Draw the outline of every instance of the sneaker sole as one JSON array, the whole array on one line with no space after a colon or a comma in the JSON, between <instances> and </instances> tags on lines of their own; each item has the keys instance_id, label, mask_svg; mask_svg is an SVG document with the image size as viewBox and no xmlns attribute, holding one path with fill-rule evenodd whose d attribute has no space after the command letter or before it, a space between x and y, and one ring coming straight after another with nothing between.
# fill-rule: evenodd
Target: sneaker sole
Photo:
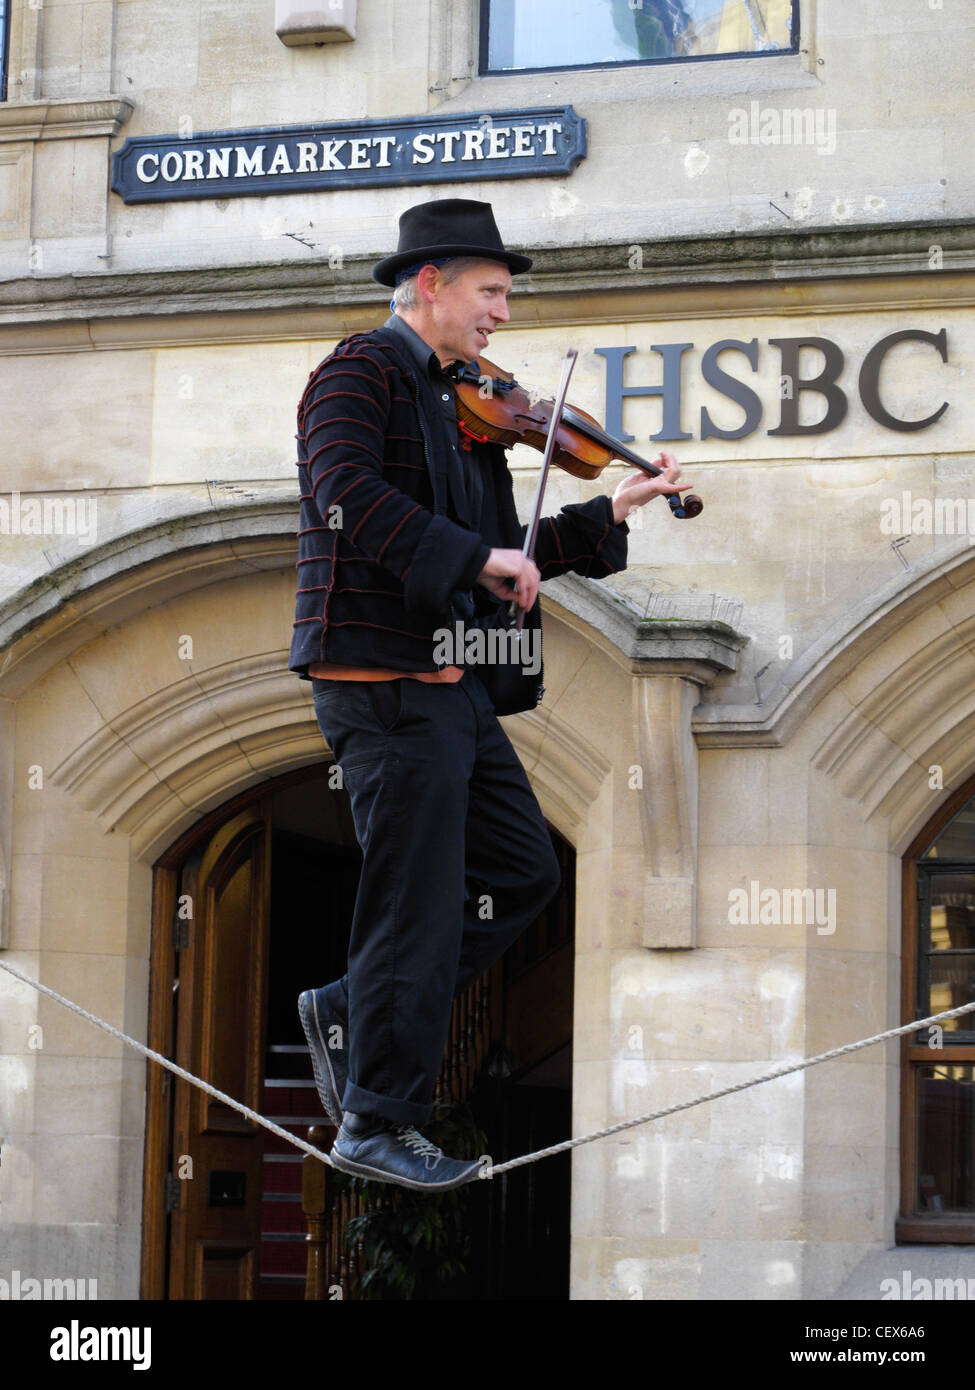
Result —
<instances>
[{"instance_id":1,"label":"sneaker sole","mask_svg":"<svg viewBox=\"0 0 975 1390\"><path fill-rule=\"evenodd\" d=\"M445 1191L464 1185L477 1178L480 1165L476 1165L472 1172L444 1182L420 1182L399 1176L344 1157L341 1153L337 1153L334 1144L329 1154L329 1162L337 1169L353 1176L390 1183L419 1191Z\"/></svg>"},{"instance_id":2,"label":"sneaker sole","mask_svg":"<svg viewBox=\"0 0 975 1390\"><path fill-rule=\"evenodd\" d=\"M337 1127L341 1127L343 1115L333 1072L328 1062L328 1047L322 1036L313 994L309 991L299 995L298 1006L299 1017L308 1042L316 1088L321 1103L331 1122ZM324 1055L327 1075L323 1075L316 1044L316 1040Z\"/></svg>"}]
</instances>

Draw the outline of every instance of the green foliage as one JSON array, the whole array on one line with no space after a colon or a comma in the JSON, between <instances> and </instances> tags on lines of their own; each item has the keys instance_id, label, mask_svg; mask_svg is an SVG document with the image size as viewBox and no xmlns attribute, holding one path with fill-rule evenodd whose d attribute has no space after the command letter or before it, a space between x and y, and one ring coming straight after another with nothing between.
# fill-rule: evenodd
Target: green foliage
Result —
<instances>
[{"instance_id":1,"label":"green foliage","mask_svg":"<svg viewBox=\"0 0 975 1390\"><path fill-rule=\"evenodd\" d=\"M372 1182L337 1173L334 1180L356 1184L368 1204L368 1209L345 1224L345 1242L350 1251L361 1242L363 1271L357 1296L363 1300L401 1301L450 1298L452 1289L467 1274L471 1245L471 1197L476 1183L439 1194L427 1194L392 1184ZM444 1108L421 1132L451 1157L474 1160L486 1151L487 1139L476 1123L468 1104Z\"/></svg>"}]
</instances>

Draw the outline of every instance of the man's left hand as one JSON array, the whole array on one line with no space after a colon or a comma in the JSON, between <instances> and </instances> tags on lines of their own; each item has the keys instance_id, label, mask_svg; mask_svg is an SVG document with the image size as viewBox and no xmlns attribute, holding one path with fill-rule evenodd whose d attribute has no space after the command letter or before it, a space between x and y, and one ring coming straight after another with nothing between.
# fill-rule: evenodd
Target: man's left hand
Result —
<instances>
[{"instance_id":1,"label":"man's left hand","mask_svg":"<svg viewBox=\"0 0 975 1390\"><path fill-rule=\"evenodd\" d=\"M658 477L649 477L641 471L635 470L627 474L615 490L612 500L614 520L617 525L626 518L631 510L642 506L658 495L679 497L682 491L688 491L692 485L689 481L683 484L677 483L681 470L673 454L663 450L652 462L664 471Z\"/></svg>"}]
</instances>

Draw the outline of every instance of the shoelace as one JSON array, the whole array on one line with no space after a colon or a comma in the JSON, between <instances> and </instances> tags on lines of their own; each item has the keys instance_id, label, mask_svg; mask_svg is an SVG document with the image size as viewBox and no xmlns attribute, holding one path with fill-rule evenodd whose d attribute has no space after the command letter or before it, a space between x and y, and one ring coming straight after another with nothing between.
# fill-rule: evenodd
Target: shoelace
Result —
<instances>
[{"instance_id":1,"label":"shoelace","mask_svg":"<svg viewBox=\"0 0 975 1390\"><path fill-rule=\"evenodd\" d=\"M415 1151L418 1155L439 1160L443 1157L442 1151L412 1126L399 1126L397 1130L397 1134L402 1143Z\"/></svg>"}]
</instances>

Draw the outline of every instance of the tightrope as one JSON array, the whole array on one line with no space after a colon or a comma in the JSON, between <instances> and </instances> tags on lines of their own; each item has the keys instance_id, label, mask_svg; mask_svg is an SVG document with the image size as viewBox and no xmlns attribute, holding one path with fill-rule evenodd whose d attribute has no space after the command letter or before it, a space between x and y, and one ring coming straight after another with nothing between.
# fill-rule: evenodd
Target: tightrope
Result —
<instances>
[{"instance_id":1,"label":"tightrope","mask_svg":"<svg viewBox=\"0 0 975 1390\"><path fill-rule=\"evenodd\" d=\"M114 1037L215 1098L227 1104L249 1119L313 1157L328 1163L324 1153L243 1104L180 1067L169 1059L147 1047L53 990L0 960L0 967L11 975L49 997Z\"/></svg>"},{"instance_id":2,"label":"tightrope","mask_svg":"<svg viewBox=\"0 0 975 1390\"><path fill-rule=\"evenodd\" d=\"M489 1178L676 1113L808 1068L823 1062L863 1049L894 1037L919 1030L975 1011L975 1000L964 1005L894 1028L800 1061L781 1065L757 1077L651 1112L496 1165L489 1164L480 1168L478 1176ZM328 1155L124 1033L47 986L0 960L0 968L15 978L37 990L208 1094L227 1104L252 1121L312 1157L331 1166Z\"/></svg>"},{"instance_id":3,"label":"tightrope","mask_svg":"<svg viewBox=\"0 0 975 1390\"><path fill-rule=\"evenodd\" d=\"M614 1125L507 1162L494 1166L492 1176L664 1117L717 1099L810 1067L820 1063L876 1044L890 1038L912 1032L937 1023L942 1020L957 1017L975 1011L975 1000L962 1006L875 1035L866 1039L844 1045L797 1063L785 1064L762 1075L650 1113Z\"/></svg>"}]
</instances>

